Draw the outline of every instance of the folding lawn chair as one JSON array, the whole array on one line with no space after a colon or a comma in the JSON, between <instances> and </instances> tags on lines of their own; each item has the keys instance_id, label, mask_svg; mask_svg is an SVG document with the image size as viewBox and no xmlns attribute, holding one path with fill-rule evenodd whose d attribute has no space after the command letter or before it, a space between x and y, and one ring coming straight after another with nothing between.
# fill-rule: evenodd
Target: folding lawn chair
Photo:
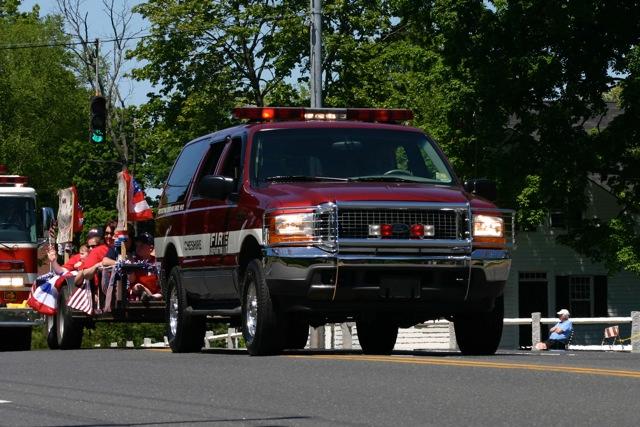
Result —
<instances>
[{"instance_id":1,"label":"folding lawn chair","mask_svg":"<svg viewBox=\"0 0 640 427\"><path fill-rule=\"evenodd\" d=\"M604 329L604 335L602 340L601 345L605 345L606 340L613 340L609 343L606 343L611 347L617 343L624 344L619 335L619 325L614 325Z\"/></svg>"}]
</instances>

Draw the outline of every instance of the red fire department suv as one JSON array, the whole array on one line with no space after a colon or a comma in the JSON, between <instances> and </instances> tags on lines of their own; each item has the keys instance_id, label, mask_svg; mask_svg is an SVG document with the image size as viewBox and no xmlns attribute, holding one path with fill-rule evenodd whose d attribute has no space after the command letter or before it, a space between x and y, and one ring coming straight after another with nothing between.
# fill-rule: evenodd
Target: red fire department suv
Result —
<instances>
[{"instance_id":1,"label":"red fire department suv","mask_svg":"<svg viewBox=\"0 0 640 427\"><path fill-rule=\"evenodd\" d=\"M174 352L198 351L202 346L206 320L240 323L250 355L274 354L283 349L305 347L309 327L332 322L355 321L363 352L379 354L392 352L399 327L408 327L430 319L443 318L453 320L458 344L464 354L491 354L496 351L502 334L503 314L502 294L510 267L509 249L513 242L513 212L497 209L489 200L495 197L495 186L482 179L461 184L437 144L420 130L400 124L412 118L410 110L274 108L237 108L233 114L247 123L204 136L184 145L163 188L156 226L156 256L161 265L161 278L166 297L169 344Z\"/></svg>"}]
</instances>

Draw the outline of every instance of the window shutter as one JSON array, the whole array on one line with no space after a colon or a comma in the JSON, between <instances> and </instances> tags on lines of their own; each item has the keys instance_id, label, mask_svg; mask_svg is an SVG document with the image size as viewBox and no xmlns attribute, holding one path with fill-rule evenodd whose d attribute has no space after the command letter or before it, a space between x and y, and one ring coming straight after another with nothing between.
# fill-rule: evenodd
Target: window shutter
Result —
<instances>
[{"instance_id":1,"label":"window shutter","mask_svg":"<svg viewBox=\"0 0 640 427\"><path fill-rule=\"evenodd\" d=\"M607 276L602 275L598 275L593 277L594 283L594 317L608 317L608 308L607 293L608 289Z\"/></svg>"},{"instance_id":2,"label":"window shutter","mask_svg":"<svg viewBox=\"0 0 640 427\"><path fill-rule=\"evenodd\" d=\"M563 308L569 309L570 296L569 293L569 276L556 276L555 279L556 289L555 287L556 297L556 304L555 308L554 313L559 310Z\"/></svg>"}]
</instances>

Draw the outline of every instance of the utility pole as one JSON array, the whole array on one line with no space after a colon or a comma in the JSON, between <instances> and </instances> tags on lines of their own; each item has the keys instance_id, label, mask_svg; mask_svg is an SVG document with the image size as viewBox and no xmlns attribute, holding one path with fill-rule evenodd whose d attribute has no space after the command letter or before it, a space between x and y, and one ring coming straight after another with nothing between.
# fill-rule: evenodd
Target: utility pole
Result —
<instances>
[{"instance_id":1,"label":"utility pole","mask_svg":"<svg viewBox=\"0 0 640 427\"><path fill-rule=\"evenodd\" d=\"M96 50L95 63L95 96L99 96L101 95L100 91L99 80L99 69L100 47L100 43L99 38L96 38L95 41Z\"/></svg>"},{"instance_id":2,"label":"utility pole","mask_svg":"<svg viewBox=\"0 0 640 427\"><path fill-rule=\"evenodd\" d=\"M311 76L310 80L311 100L311 108L322 108L322 59L321 55L322 49L321 7L321 0L311 0L310 39L310 54ZM317 328L310 328L310 348L321 349L325 348L325 330L324 325Z\"/></svg>"},{"instance_id":3,"label":"utility pole","mask_svg":"<svg viewBox=\"0 0 640 427\"><path fill-rule=\"evenodd\" d=\"M311 51L310 49L311 77L310 81L311 97L311 108L322 108L322 47L321 0L310 0L311 2L310 39Z\"/></svg>"}]
</instances>

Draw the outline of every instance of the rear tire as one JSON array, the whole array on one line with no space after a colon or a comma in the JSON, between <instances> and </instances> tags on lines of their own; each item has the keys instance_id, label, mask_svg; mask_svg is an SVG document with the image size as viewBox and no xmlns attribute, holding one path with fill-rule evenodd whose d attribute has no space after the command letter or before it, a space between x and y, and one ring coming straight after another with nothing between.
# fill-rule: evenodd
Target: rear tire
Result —
<instances>
[{"instance_id":1,"label":"rear tire","mask_svg":"<svg viewBox=\"0 0 640 427\"><path fill-rule=\"evenodd\" d=\"M31 348L32 328L30 325L25 327L4 327L0 328L0 351L29 351Z\"/></svg>"},{"instance_id":2,"label":"rear tire","mask_svg":"<svg viewBox=\"0 0 640 427\"><path fill-rule=\"evenodd\" d=\"M43 332L49 349L56 350L54 349L59 349L57 334L57 330L56 317L55 315L46 315L45 320L43 324Z\"/></svg>"},{"instance_id":3,"label":"rear tire","mask_svg":"<svg viewBox=\"0 0 640 427\"><path fill-rule=\"evenodd\" d=\"M253 356L270 355L279 353L285 344L284 332L276 311L265 280L261 262L255 259L248 263L244 276L243 286L242 321L242 331L249 354Z\"/></svg>"},{"instance_id":4,"label":"rear tire","mask_svg":"<svg viewBox=\"0 0 640 427\"><path fill-rule=\"evenodd\" d=\"M66 283L60 290L58 298L58 309L55 315L54 321L58 348L65 350L70 349L80 349L82 342L84 325L81 319L74 319L72 315L72 309L67 306L66 302L74 289L77 289L73 285Z\"/></svg>"},{"instance_id":5,"label":"rear tire","mask_svg":"<svg viewBox=\"0 0 640 427\"><path fill-rule=\"evenodd\" d=\"M493 355L497 351L502 335L504 316L504 302L503 297L498 297L495 301L493 309L485 313L478 313L459 315L454 318L455 333L457 342L461 352L465 355Z\"/></svg>"},{"instance_id":6,"label":"rear tire","mask_svg":"<svg viewBox=\"0 0 640 427\"><path fill-rule=\"evenodd\" d=\"M200 352L204 344L204 340L206 325L206 318L202 316L190 316L186 311L188 304L186 292L182 284L179 267L174 267L171 271L167 284L166 297L166 308L167 336L171 350L175 353L181 353Z\"/></svg>"},{"instance_id":7,"label":"rear tire","mask_svg":"<svg viewBox=\"0 0 640 427\"><path fill-rule=\"evenodd\" d=\"M364 354L381 355L387 355L391 354L397 340L398 328L395 324L379 320L357 320L356 324L358 339L361 347Z\"/></svg>"}]
</instances>

